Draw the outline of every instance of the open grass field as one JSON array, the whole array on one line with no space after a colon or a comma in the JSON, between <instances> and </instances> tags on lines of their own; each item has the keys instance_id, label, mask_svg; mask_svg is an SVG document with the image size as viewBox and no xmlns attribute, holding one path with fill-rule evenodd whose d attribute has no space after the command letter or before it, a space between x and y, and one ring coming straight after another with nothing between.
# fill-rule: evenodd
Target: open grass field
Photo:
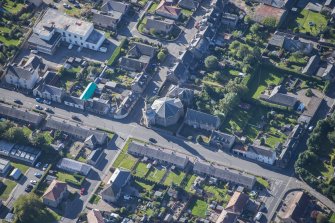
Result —
<instances>
[{"instance_id":1,"label":"open grass field","mask_svg":"<svg viewBox=\"0 0 335 223\"><path fill-rule=\"evenodd\" d=\"M57 172L56 176L57 178L57 180L65 182L67 180L69 180L74 181L79 183L79 180L77 178L70 174L63 172Z\"/></svg>"},{"instance_id":2,"label":"open grass field","mask_svg":"<svg viewBox=\"0 0 335 223\"><path fill-rule=\"evenodd\" d=\"M323 30L327 27L327 18L323 15L320 13L310 11L310 10L305 9L296 14L291 13L287 20L288 27L291 29L298 28L299 33L309 33L314 36L316 36Z\"/></svg>"},{"instance_id":3,"label":"open grass field","mask_svg":"<svg viewBox=\"0 0 335 223\"><path fill-rule=\"evenodd\" d=\"M0 190L0 198L2 201L6 201L9 197L10 194L14 188L17 184L16 182L8 179L4 180L3 182L5 186L4 188Z\"/></svg>"},{"instance_id":4,"label":"open grass field","mask_svg":"<svg viewBox=\"0 0 335 223\"><path fill-rule=\"evenodd\" d=\"M173 170L175 171L170 171L164 182L165 185L171 185L173 182L174 184L179 186L180 185L182 181L185 176L185 173L178 170Z\"/></svg>"},{"instance_id":5,"label":"open grass field","mask_svg":"<svg viewBox=\"0 0 335 223\"><path fill-rule=\"evenodd\" d=\"M195 175L187 175L186 178L186 184L184 189L188 192L191 192L191 189L194 182L197 176Z\"/></svg>"},{"instance_id":6,"label":"open grass field","mask_svg":"<svg viewBox=\"0 0 335 223\"><path fill-rule=\"evenodd\" d=\"M142 177L142 178L145 177L149 170L147 167L147 164L140 162L139 162L136 167L135 170L135 176Z\"/></svg>"},{"instance_id":7,"label":"open grass field","mask_svg":"<svg viewBox=\"0 0 335 223\"><path fill-rule=\"evenodd\" d=\"M207 205L207 203L205 201L199 199L195 200L190 206L190 210L191 208L192 215L203 218L206 217Z\"/></svg>"},{"instance_id":8,"label":"open grass field","mask_svg":"<svg viewBox=\"0 0 335 223\"><path fill-rule=\"evenodd\" d=\"M114 161L113 166L113 167L117 168L118 167L123 167L123 168L131 170L132 168L135 164L137 160L136 158L132 156L127 153L128 149L129 143L133 141L133 139L129 139L126 143L116 160Z\"/></svg>"}]
</instances>

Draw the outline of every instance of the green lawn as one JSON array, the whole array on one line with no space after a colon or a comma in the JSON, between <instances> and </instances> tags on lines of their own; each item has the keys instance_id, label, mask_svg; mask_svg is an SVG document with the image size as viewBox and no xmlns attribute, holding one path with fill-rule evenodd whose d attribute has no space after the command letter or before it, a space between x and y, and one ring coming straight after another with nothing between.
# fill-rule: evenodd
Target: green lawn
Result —
<instances>
[{"instance_id":1,"label":"green lawn","mask_svg":"<svg viewBox=\"0 0 335 223\"><path fill-rule=\"evenodd\" d=\"M3 182L5 186L2 190L1 188L0 195L1 193L0 198L1 200L6 201L9 197L10 194L14 188L17 184L16 182L8 179L4 180Z\"/></svg>"},{"instance_id":2,"label":"green lawn","mask_svg":"<svg viewBox=\"0 0 335 223\"><path fill-rule=\"evenodd\" d=\"M258 70L253 78L252 83L249 88L250 88L250 93L254 99L258 99L262 92L267 89L268 86L273 85L277 85L281 82L284 77L284 75L274 71L273 69L263 67Z\"/></svg>"},{"instance_id":3,"label":"green lawn","mask_svg":"<svg viewBox=\"0 0 335 223\"><path fill-rule=\"evenodd\" d=\"M185 188L184 188L187 192L191 192L192 186L197 176L195 175L187 175L186 178L187 178L187 182Z\"/></svg>"},{"instance_id":4,"label":"green lawn","mask_svg":"<svg viewBox=\"0 0 335 223\"><path fill-rule=\"evenodd\" d=\"M60 221L62 217L52 210L47 208L43 210L41 210L41 214L39 218L35 220L37 221L35 222L51 223Z\"/></svg>"},{"instance_id":5,"label":"green lawn","mask_svg":"<svg viewBox=\"0 0 335 223\"><path fill-rule=\"evenodd\" d=\"M135 170L135 176L142 177L142 178L146 176L146 175L149 170L147 167L147 164L140 162L139 162L136 167Z\"/></svg>"},{"instance_id":6,"label":"green lawn","mask_svg":"<svg viewBox=\"0 0 335 223\"><path fill-rule=\"evenodd\" d=\"M93 194L90 199L89 202L89 203L93 204L97 204L101 198L97 195L95 194Z\"/></svg>"},{"instance_id":7,"label":"green lawn","mask_svg":"<svg viewBox=\"0 0 335 223\"><path fill-rule=\"evenodd\" d=\"M157 8L158 4L159 3L154 3L156 2L152 3L152 4L148 10L147 12L150 13L154 13Z\"/></svg>"},{"instance_id":8,"label":"green lawn","mask_svg":"<svg viewBox=\"0 0 335 223\"><path fill-rule=\"evenodd\" d=\"M191 10L183 9L182 8L181 12L184 16L189 17L191 17L193 13Z\"/></svg>"},{"instance_id":9,"label":"green lawn","mask_svg":"<svg viewBox=\"0 0 335 223\"><path fill-rule=\"evenodd\" d=\"M170 171L170 172L166 178L164 182L165 185L171 185L173 182L174 184L179 186L180 185L182 181L185 176L185 173L178 170L173 170L175 171Z\"/></svg>"},{"instance_id":10,"label":"green lawn","mask_svg":"<svg viewBox=\"0 0 335 223\"><path fill-rule=\"evenodd\" d=\"M71 16L80 16L81 10L75 7L72 7L72 9L65 9L65 13Z\"/></svg>"},{"instance_id":11,"label":"green lawn","mask_svg":"<svg viewBox=\"0 0 335 223\"><path fill-rule=\"evenodd\" d=\"M14 168L18 168L23 174L27 172L27 171L30 167L23 164L17 163L12 162L11 164Z\"/></svg>"},{"instance_id":12,"label":"green lawn","mask_svg":"<svg viewBox=\"0 0 335 223\"><path fill-rule=\"evenodd\" d=\"M230 197L227 192L228 191L223 184L222 184L215 186L209 185L205 185L203 189L212 196L209 200L214 200L218 202L224 202L225 204L229 202Z\"/></svg>"},{"instance_id":13,"label":"green lawn","mask_svg":"<svg viewBox=\"0 0 335 223\"><path fill-rule=\"evenodd\" d=\"M152 167L150 171L147 176L147 179L155 182L160 182L166 171L167 170L163 168L159 169L155 168L157 167Z\"/></svg>"},{"instance_id":14,"label":"green lawn","mask_svg":"<svg viewBox=\"0 0 335 223\"><path fill-rule=\"evenodd\" d=\"M132 168L135 164L137 160L136 158L132 156L127 153L125 153L122 151L117 158L113 164L113 167L117 167L115 168L121 167L126 169L131 170Z\"/></svg>"},{"instance_id":15,"label":"green lawn","mask_svg":"<svg viewBox=\"0 0 335 223\"><path fill-rule=\"evenodd\" d=\"M270 185L268 181L261 177L256 177L258 183L266 188L270 188Z\"/></svg>"},{"instance_id":16,"label":"green lawn","mask_svg":"<svg viewBox=\"0 0 335 223\"><path fill-rule=\"evenodd\" d=\"M205 218L206 216L207 207L207 203L205 201L201 200L197 199L199 200L194 201L191 205L190 207L192 214L193 215L198 217Z\"/></svg>"},{"instance_id":17,"label":"green lawn","mask_svg":"<svg viewBox=\"0 0 335 223\"><path fill-rule=\"evenodd\" d=\"M332 214L329 220L329 223L335 223L335 213L332 213Z\"/></svg>"},{"instance_id":18,"label":"green lawn","mask_svg":"<svg viewBox=\"0 0 335 223\"><path fill-rule=\"evenodd\" d=\"M15 15L16 14L21 11L24 6L24 4L19 3L15 3L15 2L10 0L6 0L4 5L3 8L8 12Z\"/></svg>"},{"instance_id":19,"label":"green lawn","mask_svg":"<svg viewBox=\"0 0 335 223\"><path fill-rule=\"evenodd\" d=\"M58 171L56 175L57 179L58 180L64 182L67 180L76 181L74 182L79 182L77 178L76 178L72 175L64 172L60 172Z\"/></svg>"},{"instance_id":20,"label":"green lawn","mask_svg":"<svg viewBox=\"0 0 335 223\"><path fill-rule=\"evenodd\" d=\"M327 18L323 15L320 13L314 12L307 10L303 9L305 10L302 10L296 19L296 21L294 21L298 24L299 30L299 32L304 33L305 33L309 32L311 35L316 36L320 33L320 31L326 28L327 26ZM312 22L316 25L310 26L309 22Z\"/></svg>"}]
</instances>

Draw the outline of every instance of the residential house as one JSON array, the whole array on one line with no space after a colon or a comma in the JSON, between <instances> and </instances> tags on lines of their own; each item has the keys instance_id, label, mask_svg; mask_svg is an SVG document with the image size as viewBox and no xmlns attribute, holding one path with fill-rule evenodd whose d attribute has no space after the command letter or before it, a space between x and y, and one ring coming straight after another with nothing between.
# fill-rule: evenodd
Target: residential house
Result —
<instances>
[{"instance_id":1,"label":"residential house","mask_svg":"<svg viewBox=\"0 0 335 223\"><path fill-rule=\"evenodd\" d=\"M94 149L98 147L99 145L98 141L95 135L91 134L93 135L88 136L85 140L84 142L85 146L93 150Z\"/></svg>"},{"instance_id":2,"label":"residential house","mask_svg":"<svg viewBox=\"0 0 335 223\"><path fill-rule=\"evenodd\" d=\"M233 14L229 13L223 13L222 16L221 24L226 26L230 28L235 28L237 24L239 19L238 15Z\"/></svg>"},{"instance_id":3,"label":"residential house","mask_svg":"<svg viewBox=\"0 0 335 223\"><path fill-rule=\"evenodd\" d=\"M131 177L131 172L128 170L120 168L117 168L114 172L110 179L108 183L101 193L102 197L103 200L112 203L116 202L119 198L123 189L127 184L129 181Z\"/></svg>"},{"instance_id":4,"label":"residential house","mask_svg":"<svg viewBox=\"0 0 335 223\"><path fill-rule=\"evenodd\" d=\"M291 5L295 2L292 0L252 0L255 2L262 3L266 5L275 7L276 8L287 8L289 9Z\"/></svg>"},{"instance_id":5,"label":"residential house","mask_svg":"<svg viewBox=\"0 0 335 223\"><path fill-rule=\"evenodd\" d=\"M174 26L174 21L169 19L159 20L158 20L153 17L146 17L146 22L144 26L145 31L148 33L154 32L154 34L165 35L165 36L170 34Z\"/></svg>"},{"instance_id":6,"label":"residential house","mask_svg":"<svg viewBox=\"0 0 335 223\"><path fill-rule=\"evenodd\" d=\"M5 70L5 79L7 83L15 86L19 88L27 89L28 90L32 90L39 78L39 66L35 68L29 67L18 66L14 64L9 64Z\"/></svg>"},{"instance_id":7,"label":"residential house","mask_svg":"<svg viewBox=\"0 0 335 223\"><path fill-rule=\"evenodd\" d=\"M134 79L131 86L132 91L136 93L142 93L145 89L148 83L151 79L151 76L147 74L142 72L143 73L138 74Z\"/></svg>"},{"instance_id":8,"label":"residential house","mask_svg":"<svg viewBox=\"0 0 335 223\"><path fill-rule=\"evenodd\" d=\"M182 13L181 14L181 9L175 6L170 5L166 0L162 0L158 6L157 7L155 11L156 14L161 16L164 17L175 20L178 20Z\"/></svg>"},{"instance_id":9,"label":"residential house","mask_svg":"<svg viewBox=\"0 0 335 223\"><path fill-rule=\"evenodd\" d=\"M130 71L139 72L143 71L148 65L156 54L157 49L154 47L141 43L136 43L138 42L131 44L129 51L128 51L126 56L121 58L120 61L120 67L121 67L126 70Z\"/></svg>"},{"instance_id":10,"label":"residential house","mask_svg":"<svg viewBox=\"0 0 335 223\"><path fill-rule=\"evenodd\" d=\"M45 192L42 197L43 203L48 206L55 208L57 208L62 201L66 198L68 194L67 185L65 182L62 182L57 180L53 180Z\"/></svg>"},{"instance_id":11,"label":"residential house","mask_svg":"<svg viewBox=\"0 0 335 223\"><path fill-rule=\"evenodd\" d=\"M105 39L104 32L97 31L93 26L93 23L75 18L62 13L57 10L50 8L48 8L45 12L42 17L38 22L33 28L33 32L28 41L29 46L33 49L48 54L52 55L56 49L59 45L61 41L64 41L71 45L75 45L86 48L98 51Z\"/></svg>"},{"instance_id":12,"label":"residential house","mask_svg":"<svg viewBox=\"0 0 335 223\"><path fill-rule=\"evenodd\" d=\"M149 109L145 112L144 117L146 119L146 123L149 125L153 125L170 126L176 124L179 120L184 114L183 104L179 98L174 98L164 97L155 100Z\"/></svg>"},{"instance_id":13,"label":"residential house","mask_svg":"<svg viewBox=\"0 0 335 223\"><path fill-rule=\"evenodd\" d=\"M96 209L92 209L87 212L87 223L105 223L105 221L100 211Z\"/></svg>"},{"instance_id":14,"label":"residential house","mask_svg":"<svg viewBox=\"0 0 335 223\"><path fill-rule=\"evenodd\" d=\"M197 161L194 165L193 170L195 173L200 175L214 177L225 182L234 183L232 184L240 185L250 190L252 189L256 181L256 179L254 176L246 174L230 169L223 167L217 166L217 165L201 161Z\"/></svg>"},{"instance_id":15,"label":"residential house","mask_svg":"<svg viewBox=\"0 0 335 223\"><path fill-rule=\"evenodd\" d=\"M35 112L30 112L23 110L18 109L18 108L3 104L0 104L0 113L1 117L7 118L21 123L31 125L34 127L36 127L40 125L44 119L42 115L34 113Z\"/></svg>"},{"instance_id":16,"label":"residential house","mask_svg":"<svg viewBox=\"0 0 335 223\"><path fill-rule=\"evenodd\" d=\"M192 53L196 59L202 59L208 52L210 44L210 41L205 37L198 37L194 39L193 39L190 44L189 49Z\"/></svg>"},{"instance_id":17,"label":"residential house","mask_svg":"<svg viewBox=\"0 0 335 223\"><path fill-rule=\"evenodd\" d=\"M179 98L185 107L186 107L192 103L194 95L194 91L190 89L181 87L176 85L171 85L169 88L167 93L166 96L172 98Z\"/></svg>"},{"instance_id":18,"label":"residential house","mask_svg":"<svg viewBox=\"0 0 335 223\"><path fill-rule=\"evenodd\" d=\"M155 147L150 147L146 145L144 145L138 142L132 141L129 145L128 149L128 153L133 155L135 156L144 157L164 163L175 166L176 167L183 170L189 164L189 160L187 156L168 150L162 149Z\"/></svg>"},{"instance_id":19,"label":"residential house","mask_svg":"<svg viewBox=\"0 0 335 223\"><path fill-rule=\"evenodd\" d=\"M261 94L260 99L261 99L268 102L291 108L295 108L298 102L297 98L294 96L292 96L284 92L284 87L283 89L282 85L277 85L279 86L274 87L272 91L266 92Z\"/></svg>"},{"instance_id":20,"label":"residential house","mask_svg":"<svg viewBox=\"0 0 335 223\"><path fill-rule=\"evenodd\" d=\"M311 57L310 58L308 62L304 68L303 67L302 74L310 75L314 75L318 69L320 64L320 60L321 62L319 55L316 54Z\"/></svg>"},{"instance_id":21,"label":"residential house","mask_svg":"<svg viewBox=\"0 0 335 223\"><path fill-rule=\"evenodd\" d=\"M106 100L98 98L94 98L92 99L88 99L86 105L86 109L91 112L101 115L107 115L110 110L110 104L108 100Z\"/></svg>"},{"instance_id":22,"label":"residential house","mask_svg":"<svg viewBox=\"0 0 335 223\"><path fill-rule=\"evenodd\" d=\"M84 110L85 106L85 101L73 96L65 95L63 99L65 105L67 105L71 107L74 107L79 109Z\"/></svg>"},{"instance_id":23,"label":"residential house","mask_svg":"<svg viewBox=\"0 0 335 223\"><path fill-rule=\"evenodd\" d=\"M189 74L190 74L188 68L181 62L179 62L175 64L172 69L168 71L168 78L174 82L177 83L184 83L188 80Z\"/></svg>"},{"instance_id":24,"label":"residential house","mask_svg":"<svg viewBox=\"0 0 335 223\"><path fill-rule=\"evenodd\" d=\"M6 177L6 176L8 173L11 167L10 161L8 160L7 160L0 158L0 174L2 177Z\"/></svg>"},{"instance_id":25,"label":"residential house","mask_svg":"<svg viewBox=\"0 0 335 223\"><path fill-rule=\"evenodd\" d=\"M249 200L249 196L246 194L242 192L238 192L236 191L230 199L225 209L227 212L232 213L239 215L241 215Z\"/></svg>"},{"instance_id":26,"label":"residential house","mask_svg":"<svg viewBox=\"0 0 335 223\"><path fill-rule=\"evenodd\" d=\"M244 157L268 164L273 165L276 159L276 152L272 149L268 147L254 144L253 145L249 145L244 147L236 146L237 147L233 148L233 152Z\"/></svg>"},{"instance_id":27,"label":"residential house","mask_svg":"<svg viewBox=\"0 0 335 223\"><path fill-rule=\"evenodd\" d=\"M179 0L178 5L179 7L187 10L196 11L196 10L198 7L200 3L200 1L196 0Z\"/></svg>"},{"instance_id":28,"label":"residential house","mask_svg":"<svg viewBox=\"0 0 335 223\"><path fill-rule=\"evenodd\" d=\"M312 96L308 102L307 104L303 105L304 106L304 110L303 112L298 119L298 123L305 124L305 125L310 123L312 121L319 109L323 100L322 98L319 98L315 96Z\"/></svg>"},{"instance_id":29,"label":"residential house","mask_svg":"<svg viewBox=\"0 0 335 223\"><path fill-rule=\"evenodd\" d=\"M334 79L335 73L335 66L333 64L329 63L328 63L326 67L327 68L322 67L318 70L316 75L324 80L330 80Z\"/></svg>"},{"instance_id":30,"label":"residential house","mask_svg":"<svg viewBox=\"0 0 335 223\"><path fill-rule=\"evenodd\" d=\"M20 169L16 168L14 168L11 172L9 176L11 178L14 180L17 180L15 181L19 180L22 175L23 175Z\"/></svg>"},{"instance_id":31,"label":"residential house","mask_svg":"<svg viewBox=\"0 0 335 223\"><path fill-rule=\"evenodd\" d=\"M35 7L39 7L43 2L43 0L29 0L29 2L33 4Z\"/></svg>"},{"instance_id":32,"label":"residential house","mask_svg":"<svg viewBox=\"0 0 335 223\"><path fill-rule=\"evenodd\" d=\"M129 9L129 4L122 2L110 0L108 1L104 1L101 7L101 11L93 9L91 11L93 15L92 22L93 20L94 25L105 28L110 29L116 29L119 23L126 14Z\"/></svg>"},{"instance_id":33,"label":"residential house","mask_svg":"<svg viewBox=\"0 0 335 223\"><path fill-rule=\"evenodd\" d=\"M91 166L87 164L74 160L67 158L62 158L57 164L57 168L64 170L71 173L81 174L82 175L87 176L91 169Z\"/></svg>"},{"instance_id":34,"label":"residential house","mask_svg":"<svg viewBox=\"0 0 335 223\"><path fill-rule=\"evenodd\" d=\"M64 97L66 93L64 89L43 83L39 85L33 90L33 95L36 97L38 97L50 100L56 102L61 103L63 98Z\"/></svg>"},{"instance_id":35,"label":"residential house","mask_svg":"<svg viewBox=\"0 0 335 223\"><path fill-rule=\"evenodd\" d=\"M232 135L220 132L221 131L215 131L213 130L211 135L209 143L211 146L226 150L230 150L233 146L235 142L236 138L234 135Z\"/></svg>"},{"instance_id":36,"label":"residential house","mask_svg":"<svg viewBox=\"0 0 335 223\"><path fill-rule=\"evenodd\" d=\"M198 128L210 131L215 130L219 127L221 122L219 117L202 112L188 108L184 119L184 124L186 124L193 127L194 128Z\"/></svg>"},{"instance_id":37,"label":"residential house","mask_svg":"<svg viewBox=\"0 0 335 223\"><path fill-rule=\"evenodd\" d=\"M93 150L87 158L87 163L93 166L97 165L99 162L103 154L103 150L100 148Z\"/></svg>"},{"instance_id":38,"label":"residential house","mask_svg":"<svg viewBox=\"0 0 335 223\"><path fill-rule=\"evenodd\" d=\"M296 191L293 197L292 197L287 205L281 209L277 216L283 223L296 223L305 222L310 215L306 212L309 205L307 204L311 201L310 200L307 194L306 194L302 191Z\"/></svg>"},{"instance_id":39,"label":"residential house","mask_svg":"<svg viewBox=\"0 0 335 223\"><path fill-rule=\"evenodd\" d=\"M298 38L294 35L277 31L272 35L268 43L268 46L270 49L274 47L275 48L282 48L287 51L290 52L296 52L298 51L302 53L307 55L311 53L313 51L313 47L312 43L302 40L304 39Z\"/></svg>"},{"instance_id":40,"label":"residential house","mask_svg":"<svg viewBox=\"0 0 335 223\"><path fill-rule=\"evenodd\" d=\"M99 131L85 128L80 126L73 125L68 123L52 119L47 119L45 125L44 124L44 129L49 130L58 130L63 132L69 135L77 138L83 140L92 135L95 135L99 145L102 145L106 143L108 138L107 134L104 132Z\"/></svg>"}]
</instances>

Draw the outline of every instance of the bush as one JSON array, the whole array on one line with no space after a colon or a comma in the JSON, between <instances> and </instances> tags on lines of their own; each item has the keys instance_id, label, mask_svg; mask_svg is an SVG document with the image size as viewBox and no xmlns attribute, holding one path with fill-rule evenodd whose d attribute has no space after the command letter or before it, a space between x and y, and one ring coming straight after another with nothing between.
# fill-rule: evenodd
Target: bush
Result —
<instances>
[{"instance_id":1,"label":"bush","mask_svg":"<svg viewBox=\"0 0 335 223\"><path fill-rule=\"evenodd\" d=\"M166 56L166 54L162 51L160 51L157 55L158 60L161 62L163 62L165 60Z\"/></svg>"},{"instance_id":2,"label":"bush","mask_svg":"<svg viewBox=\"0 0 335 223\"><path fill-rule=\"evenodd\" d=\"M111 57L108 61L107 65L110 66L112 66L119 57L121 52L121 50L123 46L125 43L126 39L123 39L120 43L120 44L114 51Z\"/></svg>"}]
</instances>

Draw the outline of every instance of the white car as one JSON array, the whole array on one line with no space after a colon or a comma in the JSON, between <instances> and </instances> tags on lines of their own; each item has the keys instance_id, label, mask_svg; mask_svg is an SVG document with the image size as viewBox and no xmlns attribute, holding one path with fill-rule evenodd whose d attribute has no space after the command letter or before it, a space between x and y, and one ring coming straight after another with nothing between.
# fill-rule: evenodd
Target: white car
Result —
<instances>
[{"instance_id":1,"label":"white car","mask_svg":"<svg viewBox=\"0 0 335 223\"><path fill-rule=\"evenodd\" d=\"M123 199L124 197L124 200L130 200L131 198L132 197L128 195L124 195Z\"/></svg>"},{"instance_id":2,"label":"white car","mask_svg":"<svg viewBox=\"0 0 335 223\"><path fill-rule=\"evenodd\" d=\"M73 48L73 44L70 44L68 47L69 51L70 50Z\"/></svg>"},{"instance_id":3,"label":"white car","mask_svg":"<svg viewBox=\"0 0 335 223\"><path fill-rule=\"evenodd\" d=\"M261 218L263 214L260 212L258 212L255 217L254 220L255 221L259 221Z\"/></svg>"},{"instance_id":4,"label":"white car","mask_svg":"<svg viewBox=\"0 0 335 223\"><path fill-rule=\"evenodd\" d=\"M37 50L31 50L30 52L34 54L38 54L39 51Z\"/></svg>"},{"instance_id":5,"label":"white car","mask_svg":"<svg viewBox=\"0 0 335 223\"><path fill-rule=\"evenodd\" d=\"M35 180L30 180L30 182L32 185L36 185L37 183L37 181Z\"/></svg>"},{"instance_id":6,"label":"white car","mask_svg":"<svg viewBox=\"0 0 335 223\"><path fill-rule=\"evenodd\" d=\"M106 53L107 52L107 48L105 47L100 47L99 51L100 49L100 52Z\"/></svg>"}]
</instances>

